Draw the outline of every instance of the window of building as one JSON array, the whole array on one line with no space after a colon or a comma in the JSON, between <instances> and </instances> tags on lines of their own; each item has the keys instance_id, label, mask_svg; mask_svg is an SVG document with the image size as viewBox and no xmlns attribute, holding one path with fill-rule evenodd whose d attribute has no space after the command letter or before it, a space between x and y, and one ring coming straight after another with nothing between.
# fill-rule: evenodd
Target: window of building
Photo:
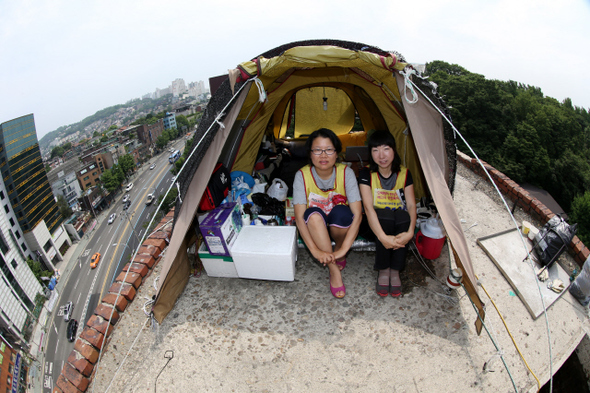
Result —
<instances>
[{"instance_id":1,"label":"window of building","mask_svg":"<svg viewBox=\"0 0 590 393\"><path fill-rule=\"evenodd\" d=\"M9 192L13 190L14 188L12 184L9 184L8 187Z\"/></svg>"},{"instance_id":2,"label":"window of building","mask_svg":"<svg viewBox=\"0 0 590 393\"><path fill-rule=\"evenodd\" d=\"M21 245L24 252L25 251L26 252L28 248L26 247L25 243L21 243L23 244Z\"/></svg>"},{"instance_id":3,"label":"window of building","mask_svg":"<svg viewBox=\"0 0 590 393\"><path fill-rule=\"evenodd\" d=\"M44 251L47 253L51 249L52 245L50 241L48 240L44 246L43 247Z\"/></svg>"},{"instance_id":4,"label":"window of building","mask_svg":"<svg viewBox=\"0 0 590 393\"><path fill-rule=\"evenodd\" d=\"M20 239L21 236L18 230L16 230L15 235L17 239Z\"/></svg>"},{"instance_id":5,"label":"window of building","mask_svg":"<svg viewBox=\"0 0 590 393\"><path fill-rule=\"evenodd\" d=\"M83 181L85 181L89 179L89 176L87 176L83 178Z\"/></svg>"},{"instance_id":6,"label":"window of building","mask_svg":"<svg viewBox=\"0 0 590 393\"><path fill-rule=\"evenodd\" d=\"M18 216L22 218L23 216L23 214L20 210L18 213Z\"/></svg>"},{"instance_id":7,"label":"window of building","mask_svg":"<svg viewBox=\"0 0 590 393\"><path fill-rule=\"evenodd\" d=\"M0 249L5 255L10 249L10 248L2 231L0 231Z\"/></svg>"},{"instance_id":8,"label":"window of building","mask_svg":"<svg viewBox=\"0 0 590 393\"><path fill-rule=\"evenodd\" d=\"M10 212L8 205L4 205L4 208L7 214L8 213Z\"/></svg>"},{"instance_id":9,"label":"window of building","mask_svg":"<svg viewBox=\"0 0 590 393\"><path fill-rule=\"evenodd\" d=\"M12 201L13 206L19 205L18 204L18 199L16 198L15 197Z\"/></svg>"},{"instance_id":10,"label":"window of building","mask_svg":"<svg viewBox=\"0 0 590 393\"><path fill-rule=\"evenodd\" d=\"M86 183L85 187L87 188L91 186L91 183Z\"/></svg>"},{"instance_id":11,"label":"window of building","mask_svg":"<svg viewBox=\"0 0 590 393\"><path fill-rule=\"evenodd\" d=\"M14 220L12 219L14 218L10 218L9 221L12 227L13 225L14 227L15 223Z\"/></svg>"},{"instance_id":12,"label":"window of building","mask_svg":"<svg viewBox=\"0 0 590 393\"><path fill-rule=\"evenodd\" d=\"M4 191L0 191L0 198L2 201L5 197L4 193L2 192Z\"/></svg>"},{"instance_id":13,"label":"window of building","mask_svg":"<svg viewBox=\"0 0 590 393\"><path fill-rule=\"evenodd\" d=\"M18 264L16 260L14 258L11 262L12 267L15 269L18 267Z\"/></svg>"}]
</instances>

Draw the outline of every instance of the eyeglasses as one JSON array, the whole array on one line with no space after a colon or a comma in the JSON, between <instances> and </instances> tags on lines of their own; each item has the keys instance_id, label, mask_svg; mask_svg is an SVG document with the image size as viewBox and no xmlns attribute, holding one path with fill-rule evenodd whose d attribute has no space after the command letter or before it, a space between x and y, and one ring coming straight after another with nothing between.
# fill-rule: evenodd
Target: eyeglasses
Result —
<instances>
[{"instance_id":1,"label":"eyeglasses","mask_svg":"<svg viewBox=\"0 0 590 393\"><path fill-rule=\"evenodd\" d=\"M323 149L317 148L316 149L312 149L311 151L314 155L319 156L323 153L324 153L329 156L333 155L336 151L336 149L332 148Z\"/></svg>"}]
</instances>

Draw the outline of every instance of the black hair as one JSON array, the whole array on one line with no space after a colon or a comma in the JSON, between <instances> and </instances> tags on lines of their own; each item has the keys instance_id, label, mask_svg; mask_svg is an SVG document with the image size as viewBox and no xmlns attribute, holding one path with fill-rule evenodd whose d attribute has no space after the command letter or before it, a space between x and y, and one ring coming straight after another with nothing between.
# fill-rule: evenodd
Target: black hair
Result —
<instances>
[{"instance_id":1,"label":"black hair","mask_svg":"<svg viewBox=\"0 0 590 393\"><path fill-rule=\"evenodd\" d=\"M378 171L379 165L373 160L372 153L372 149L376 147L383 146L388 146L392 148L394 152L394 158L391 167L392 172L395 173L399 172L401 165L401 160L397 152L395 139L391 133L386 130L377 130L372 133L368 138L369 159L370 165L370 170L374 172Z\"/></svg>"},{"instance_id":2,"label":"black hair","mask_svg":"<svg viewBox=\"0 0 590 393\"><path fill-rule=\"evenodd\" d=\"M337 136L332 130L325 128L321 128L311 133L307 139L305 144L305 148L308 154L308 160L310 165L312 165L311 156L312 153L311 150L313 142L316 138L321 137L330 139L336 151L336 154L339 154L342 150L342 144L340 140Z\"/></svg>"}]
</instances>

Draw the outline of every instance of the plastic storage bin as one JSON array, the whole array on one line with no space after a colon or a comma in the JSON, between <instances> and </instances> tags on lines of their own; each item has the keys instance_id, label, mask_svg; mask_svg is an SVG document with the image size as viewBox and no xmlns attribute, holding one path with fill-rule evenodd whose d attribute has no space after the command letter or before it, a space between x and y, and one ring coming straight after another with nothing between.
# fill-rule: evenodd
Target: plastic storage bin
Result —
<instances>
[{"instance_id":1,"label":"plastic storage bin","mask_svg":"<svg viewBox=\"0 0 590 393\"><path fill-rule=\"evenodd\" d=\"M210 277L239 278L232 258L227 256L218 256L210 254L206 246L205 242L203 242L198 251L198 255L202 263L206 273Z\"/></svg>"},{"instance_id":2,"label":"plastic storage bin","mask_svg":"<svg viewBox=\"0 0 590 393\"><path fill-rule=\"evenodd\" d=\"M297 257L296 227L292 226L247 226L242 229L231 250L232 256L237 273L240 278L283 281L294 281L295 265Z\"/></svg>"}]
</instances>

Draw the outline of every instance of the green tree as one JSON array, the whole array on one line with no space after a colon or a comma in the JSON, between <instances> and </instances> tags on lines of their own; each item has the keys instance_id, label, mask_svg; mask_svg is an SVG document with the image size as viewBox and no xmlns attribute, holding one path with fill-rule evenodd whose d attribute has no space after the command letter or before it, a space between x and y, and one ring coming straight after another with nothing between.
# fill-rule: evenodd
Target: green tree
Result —
<instances>
[{"instance_id":1,"label":"green tree","mask_svg":"<svg viewBox=\"0 0 590 393\"><path fill-rule=\"evenodd\" d=\"M186 116L182 115L178 115L177 117L176 115L176 122L179 129L182 129L182 126L186 126L187 128L187 130L190 126L190 124Z\"/></svg>"},{"instance_id":2,"label":"green tree","mask_svg":"<svg viewBox=\"0 0 590 393\"><path fill-rule=\"evenodd\" d=\"M578 225L577 235L584 244L590 244L590 192L586 191L583 195L576 196L573 201L571 207L571 212L569 215L570 223L577 223Z\"/></svg>"},{"instance_id":3,"label":"green tree","mask_svg":"<svg viewBox=\"0 0 590 393\"><path fill-rule=\"evenodd\" d=\"M167 133L164 133L158 137L156 141L156 145L159 150L160 148L160 150L165 148L169 141L169 136L168 138Z\"/></svg>"},{"instance_id":4,"label":"green tree","mask_svg":"<svg viewBox=\"0 0 590 393\"><path fill-rule=\"evenodd\" d=\"M64 196L60 194L57 198L57 205L61 214L64 219L68 219L73 213L73 212Z\"/></svg>"},{"instance_id":5,"label":"green tree","mask_svg":"<svg viewBox=\"0 0 590 393\"><path fill-rule=\"evenodd\" d=\"M44 280L42 280L42 276L48 278L52 276L52 272L43 269L40 263L40 262L32 260L31 258L27 258L27 263L30 269L39 282L39 283L43 285Z\"/></svg>"},{"instance_id":6,"label":"green tree","mask_svg":"<svg viewBox=\"0 0 590 393\"><path fill-rule=\"evenodd\" d=\"M67 151L71 149L72 147L72 143L70 142L66 142L63 146L64 151Z\"/></svg>"},{"instance_id":7,"label":"green tree","mask_svg":"<svg viewBox=\"0 0 590 393\"><path fill-rule=\"evenodd\" d=\"M114 130L117 130L119 127L116 125L114 124L110 126L107 130L107 132Z\"/></svg>"},{"instance_id":8,"label":"green tree","mask_svg":"<svg viewBox=\"0 0 590 393\"><path fill-rule=\"evenodd\" d=\"M46 173L49 173L51 170L52 169L50 165L46 165L45 167Z\"/></svg>"},{"instance_id":9,"label":"green tree","mask_svg":"<svg viewBox=\"0 0 590 393\"><path fill-rule=\"evenodd\" d=\"M51 152L51 159L55 158L56 157L63 157L64 153L65 152L63 147L61 146L57 146L53 148Z\"/></svg>"},{"instance_id":10,"label":"green tree","mask_svg":"<svg viewBox=\"0 0 590 393\"><path fill-rule=\"evenodd\" d=\"M105 188L109 193L114 191L119 187L121 183L113 173L111 169L107 169L101 176L101 181Z\"/></svg>"},{"instance_id":11,"label":"green tree","mask_svg":"<svg viewBox=\"0 0 590 393\"><path fill-rule=\"evenodd\" d=\"M135 168L135 164L133 158L130 154L122 155L119 159L119 164L125 176Z\"/></svg>"},{"instance_id":12,"label":"green tree","mask_svg":"<svg viewBox=\"0 0 590 393\"><path fill-rule=\"evenodd\" d=\"M178 195L178 191L177 188L172 188L169 192L164 199L164 202L163 202L160 210L164 215L168 213L174 206L176 202L176 199ZM163 195L159 195L158 200L158 204L162 203Z\"/></svg>"},{"instance_id":13,"label":"green tree","mask_svg":"<svg viewBox=\"0 0 590 393\"><path fill-rule=\"evenodd\" d=\"M109 138L108 137L105 133L102 137L101 136L100 142L104 143L108 141Z\"/></svg>"},{"instance_id":14,"label":"green tree","mask_svg":"<svg viewBox=\"0 0 590 393\"><path fill-rule=\"evenodd\" d=\"M125 181L126 177L124 172L119 164L115 164L111 169L113 174L118 182L119 185L123 183Z\"/></svg>"}]
</instances>

